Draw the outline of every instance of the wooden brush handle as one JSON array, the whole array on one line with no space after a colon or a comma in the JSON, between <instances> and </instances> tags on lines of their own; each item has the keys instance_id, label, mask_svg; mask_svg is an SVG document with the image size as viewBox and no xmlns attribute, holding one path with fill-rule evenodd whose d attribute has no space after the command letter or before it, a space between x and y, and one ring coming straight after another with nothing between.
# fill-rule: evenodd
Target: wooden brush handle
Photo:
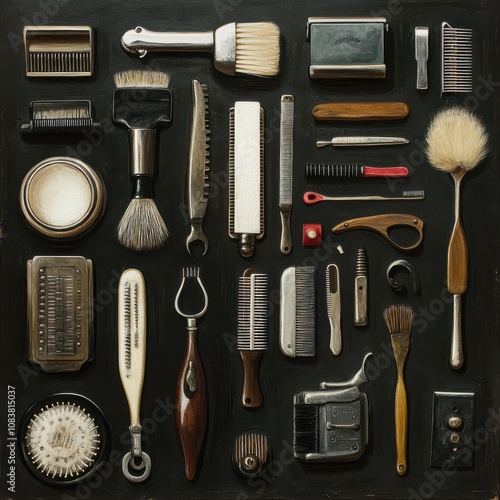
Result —
<instances>
[{"instance_id":1,"label":"wooden brush handle","mask_svg":"<svg viewBox=\"0 0 500 500\"><path fill-rule=\"evenodd\" d=\"M399 476L404 476L407 471L406 451L407 443L407 422L408 418L407 397L402 370L398 368L398 376L395 394L395 431L396 453L396 471Z\"/></svg>"},{"instance_id":2,"label":"wooden brush handle","mask_svg":"<svg viewBox=\"0 0 500 500\"><path fill-rule=\"evenodd\" d=\"M460 219L457 219L454 226L450 240L448 250L448 268L447 272L448 290L451 294L463 294L467 290L468 284L468 247L464 230Z\"/></svg>"},{"instance_id":3,"label":"wooden brush handle","mask_svg":"<svg viewBox=\"0 0 500 500\"><path fill-rule=\"evenodd\" d=\"M196 338L196 327L188 327L187 333L188 337L186 346L185 355L179 374L177 385L175 417L176 415L176 430L183 451L185 463L185 475L188 480L193 480L196 474L198 458L204 441L207 419L207 401L206 384L200 357L198 352Z\"/></svg>"},{"instance_id":4,"label":"wooden brush handle","mask_svg":"<svg viewBox=\"0 0 500 500\"><path fill-rule=\"evenodd\" d=\"M344 103L327 103L316 105L312 112L314 119L322 121L328 120L349 121L359 120L363 121L386 120L396 120L406 118L410 112L410 108L406 103L400 102L346 102Z\"/></svg>"},{"instance_id":5,"label":"wooden brush handle","mask_svg":"<svg viewBox=\"0 0 500 500\"><path fill-rule=\"evenodd\" d=\"M246 408L255 408L260 407L263 403L263 399L259 383L258 372L258 368L262 351L241 350L240 354L243 364L244 377L243 386L243 390L241 400L241 405Z\"/></svg>"}]
</instances>

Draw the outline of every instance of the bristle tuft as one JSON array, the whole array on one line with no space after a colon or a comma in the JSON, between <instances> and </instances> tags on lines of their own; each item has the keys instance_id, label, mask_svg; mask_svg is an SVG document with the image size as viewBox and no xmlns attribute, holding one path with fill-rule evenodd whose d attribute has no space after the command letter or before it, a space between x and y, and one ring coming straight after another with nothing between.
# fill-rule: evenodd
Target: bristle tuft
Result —
<instances>
[{"instance_id":1,"label":"bristle tuft","mask_svg":"<svg viewBox=\"0 0 500 500\"><path fill-rule=\"evenodd\" d=\"M121 72L115 74L114 77L115 84L117 88L168 88L170 78L168 73L156 71L136 70L129 70Z\"/></svg>"},{"instance_id":2,"label":"bristle tuft","mask_svg":"<svg viewBox=\"0 0 500 500\"><path fill-rule=\"evenodd\" d=\"M118 241L124 246L130 249L138 251L145 251L160 248L165 242L169 234L168 230L163 220L153 199L132 199L117 228L118 236Z\"/></svg>"},{"instance_id":3,"label":"bristle tuft","mask_svg":"<svg viewBox=\"0 0 500 500\"><path fill-rule=\"evenodd\" d=\"M279 71L280 53L280 31L278 26L270 22L260 22L256 23L236 23L236 65L235 72L258 76L269 77L277 75Z\"/></svg>"},{"instance_id":4,"label":"bristle tuft","mask_svg":"<svg viewBox=\"0 0 500 500\"><path fill-rule=\"evenodd\" d=\"M404 334L410 334L414 316L412 308L407 305L393 305L384 310L383 316L390 333L395 334L403 333Z\"/></svg>"},{"instance_id":5,"label":"bristle tuft","mask_svg":"<svg viewBox=\"0 0 500 500\"><path fill-rule=\"evenodd\" d=\"M426 137L426 152L428 160L436 169L448 172L452 171L459 167L465 170L470 170L476 167L486 156L488 152L488 134L483 124L479 118L464 107L453 107L442 111L435 116L429 127Z\"/></svg>"},{"instance_id":6,"label":"bristle tuft","mask_svg":"<svg viewBox=\"0 0 500 500\"><path fill-rule=\"evenodd\" d=\"M88 108L82 107L74 107L76 108L60 109L55 108L53 109L45 109L38 111L34 112L33 119L37 120L60 119L71 119L90 118Z\"/></svg>"}]
</instances>

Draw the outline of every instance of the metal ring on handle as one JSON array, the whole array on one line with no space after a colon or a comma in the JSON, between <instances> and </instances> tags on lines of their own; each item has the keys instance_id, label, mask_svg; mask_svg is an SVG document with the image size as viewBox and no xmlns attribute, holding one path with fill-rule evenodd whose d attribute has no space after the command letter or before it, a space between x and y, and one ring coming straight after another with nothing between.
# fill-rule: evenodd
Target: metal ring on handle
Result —
<instances>
[{"instance_id":1,"label":"metal ring on handle","mask_svg":"<svg viewBox=\"0 0 500 500\"><path fill-rule=\"evenodd\" d=\"M142 461L140 466L137 466L134 461L137 457L133 457L131 452L124 455L122 462L122 471L127 480L134 483L141 482L145 480L149 477L151 469L151 460L148 454L144 452L142 452L140 457ZM143 470L142 474L138 475L134 475L129 472L129 466L135 470Z\"/></svg>"},{"instance_id":2,"label":"metal ring on handle","mask_svg":"<svg viewBox=\"0 0 500 500\"><path fill-rule=\"evenodd\" d=\"M175 308L178 314L187 319L196 319L201 317L207 311L208 307L208 295L204 286L199 276L199 268L188 268L183 270L183 278L175 299ZM205 303L202 310L196 314L185 314L180 310L178 302L184 286L185 282L187 278L196 278L197 281L203 293Z\"/></svg>"}]
</instances>

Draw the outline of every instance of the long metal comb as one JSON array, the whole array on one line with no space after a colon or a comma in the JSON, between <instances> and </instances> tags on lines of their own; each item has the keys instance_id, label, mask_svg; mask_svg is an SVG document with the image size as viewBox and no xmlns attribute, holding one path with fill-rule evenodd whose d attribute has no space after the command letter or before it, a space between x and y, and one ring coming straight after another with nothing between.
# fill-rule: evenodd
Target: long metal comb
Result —
<instances>
[{"instance_id":1,"label":"long metal comb","mask_svg":"<svg viewBox=\"0 0 500 500\"><path fill-rule=\"evenodd\" d=\"M315 298L314 275L314 266L307 267L290 267L284 271L281 278L280 301L280 347L283 354L290 357L315 356Z\"/></svg>"},{"instance_id":2,"label":"long metal comb","mask_svg":"<svg viewBox=\"0 0 500 500\"><path fill-rule=\"evenodd\" d=\"M234 107L230 109L229 173L229 236L233 239L238 239L240 254L244 257L250 257L254 251L255 241L264 238L264 112L258 102L236 102Z\"/></svg>"},{"instance_id":3,"label":"long metal comb","mask_svg":"<svg viewBox=\"0 0 500 500\"><path fill-rule=\"evenodd\" d=\"M244 274L239 280L238 307L238 347L243 364L244 373L243 392L241 400L241 406L254 408L262 405L263 401L258 379L258 366L262 351L267 349L268 341L267 325L268 321L268 297L267 288L268 278L266 274L257 273L251 269L247 269Z\"/></svg>"},{"instance_id":4,"label":"long metal comb","mask_svg":"<svg viewBox=\"0 0 500 500\"><path fill-rule=\"evenodd\" d=\"M294 95L282 95L281 100L280 144L280 177L279 200L279 205L281 216L282 229L281 238L280 249L282 253L288 255L291 251L292 243L290 223L292 207L293 167L293 137L294 115Z\"/></svg>"},{"instance_id":5,"label":"long metal comb","mask_svg":"<svg viewBox=\"0 0 500 500\"><path fill-rule=\"evenodd\" d=\"M472 92L472 29L459 28L455 28L446 22L442 22L442 94L447 93L468 93Z\"/></svg>"},{"instance_id":6,"label":"long metal comb","mask_svg":"<svg viewBox=\"0 0 500 500\"><path fill-rule=\"evenodd\" d=\"M330 324L330 349L334 355L339 355L342 350L341 316L341 306L340 283L339 268L334 264L329 264L326 269L326 286L327 308L328 319Z\"/></svg>"}]
</instances>

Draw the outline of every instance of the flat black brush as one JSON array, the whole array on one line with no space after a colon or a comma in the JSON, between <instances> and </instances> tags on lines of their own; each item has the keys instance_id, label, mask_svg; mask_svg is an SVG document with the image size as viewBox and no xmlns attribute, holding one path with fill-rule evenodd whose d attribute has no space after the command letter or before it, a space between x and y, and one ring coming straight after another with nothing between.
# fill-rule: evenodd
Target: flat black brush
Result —
<instances>
[{"instance_id":1,"label":"flat black brush","mask_svg":"<svg viewBox=\"0 0 500 500\"><path fill-rule=\"evenodd\" d=\"M115 123L123 125L129 129L131 162L130 174L133 185L130 203L117 228L119 243L131 249L141 251L156 249L162 246L169 234L166 226L155 204L153 187L155 177L156 127L171 124L172 106L172 93L168 88L169 78L168 74L154 71L132 70L115 74L114 80L117 88L113 97L113 119Z\"/></svg>"}]
</instances>

